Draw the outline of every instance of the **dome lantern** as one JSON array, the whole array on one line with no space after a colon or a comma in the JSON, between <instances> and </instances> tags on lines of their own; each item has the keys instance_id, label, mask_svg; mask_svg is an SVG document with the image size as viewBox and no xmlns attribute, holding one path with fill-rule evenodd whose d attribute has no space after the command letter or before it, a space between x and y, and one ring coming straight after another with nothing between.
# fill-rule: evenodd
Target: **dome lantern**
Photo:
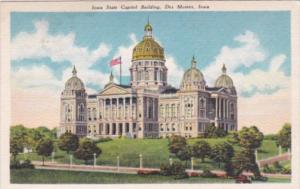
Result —
<instances>
[{"instance_id":1,"label":"dome lantern","mask_svg":"<svg viewBox=\"0 0 300 189\"><path fill-rule=\"evenodd\" d=\"M151 39L152 35L152 26L151 26L149 21L149 17L148 16L148 21L144 28L145 36L143 37L150 37Z\"/></svg>"},{"instance_id":2,"label":"dome lantern","mask_svg":"<svg viewBox=\"0 0 300 189\"><path fill-rule=\"evenodd\" d=\"M77 71L75 65L73 67L73 71L72 72L73 76L76 76L77 75Z\"/></svg>"},{"instance_id":3,"label":"dome lantern","mask_svg":"<svg viewBox=\"0 0 300 189\"><path fill-rule=\"evenodd\" d=\"M226 74L226 69L227 71L225 64L223 64L222 71L223 74Z\"/></svg>"}]
</instances>

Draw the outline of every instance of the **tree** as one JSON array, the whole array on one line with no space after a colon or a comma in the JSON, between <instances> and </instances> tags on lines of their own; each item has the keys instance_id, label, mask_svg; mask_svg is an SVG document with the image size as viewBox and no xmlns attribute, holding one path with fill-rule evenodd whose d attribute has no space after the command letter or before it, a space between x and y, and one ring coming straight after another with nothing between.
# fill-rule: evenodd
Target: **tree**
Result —
<instances>
[{"instance_id":1,"label":"tree","mask_svg":"<svg viewBox=\"0 0 300 189\"><path fill-rule=\"evenodd\" d=\"M209 157L211 149L210 145L205 141L203 140L199 140L201 141L198 141L194 144L192 148L193 156L197 158L200 158L203 163L205 159L205 157Z\"/></svg>"},{"instance_id":2,"label":"tree","mask_svg":"<svg viewBox=\"0 0 300 189\"><path fill-rule=\"evenodd\" d=\"M169 151L174 154L177 154L178 151L184 149L187 144L186 139L184 137L175 135L173 137L172 135L170 139L169 137Z\"/></svg>"},{"instance_id":3,"label":"tree","mask_svg":"<svg viewBox=\"0 0 300 189\"><path fill-rule=\"evenodd\" d=\"M219 163L219 167L222 162L226 162L231 161L231 160L234 155L234 151L233 146L226 142L223 143L219 143L213 146L211 150L210 156L215 162Z\"/></svg>"},{"instance_id":4,"label":"tree","mask_svg":"<svg viewBox=\"0 0 300 189\"><path fill-rule=\"evenodd\" d=\"M78 136L71 133L66 133L62 135L61 135L58 141L58 146L61 150L65 151L69 154L70 151L74 151L73 152L78 148L79 144L79 140Z\"/></svg>"},{"instance_id":5,"label":"tree","mask_svg":"<svg viewBox=\"0 0 300 189\"><path fill-rule=\"evenodd\" d=\"M234 174L238 175L242 173L244 171L251 171L254 175L255 178L260 178L261 176L259 168L255 160L254 150L253 149L249 149L243 148L234 158L233 162L233 166L236 171L236 173Z\"/></svg>"},{"instance_id":6,"label":"tree","mask_svg":"<svg viewBox=\"0 0 300 189\"><path fill-rule=\"evenodd\" d=\"M277 144L284 148L288 149L291 148L291 124L287 123L285 123L282 128L277 135Z\"/></svg>"},{"instance_id":7,"label":"tree","mask_svg":"<svg viewBox=\"0 0 300 189\"><path fill-rule=\"evenodd\" d=\"M85 164L87 164L88 160L92 160L94 156L95 153L97 158L102 152L100 148L98 147L97 146L95 142L90 139L86 138L82 139L84 140L81 140L79 147L74 153L74 156L77 158L85 161Z\"/></svg>"},{"instance_id":8,"label":"tree","mask_svg":"<svg viewBox=\"0 0 300 189\"><path fill-rule=\"evenodd\" d=\"M244 127L234 136L237 143L242 147L249 149L256 149L260 147L264 138L264 136L262 132L260 132L256 126L252 126L250 127Z\"/></svg>"},{"instance_id":9,"label":"tree","mask_svg":"<svg viewBox=\"0 0 300 189\"><path fill-rule=\"evenodd\" d=\"M204 135L205 138L210 138L221 137L225 137L227 134L227 130L226 132L223 128L214 126L215 125L209 125L209 126L205 128Z\"/></svg>"},{"instance_id":10,"label":"tree","mask_svg":"<svg viewBox=\"0 0 300 189\"><path fill-rule=\"evenodd\" d=\"M192 155L192 150L190 146L186 145L184 147L177 151L176 156L179 160L184 161L185 161L186 166L187 168L188 161L191 159Z\"/></svg>"},{"instance_id":11,"label":"tree","mask_svg":"<svg viewBox=\"0 0 300 189\"><path fill-rule=\"evenodd\" d=\"M50 156L53 151L53 142L49 139L41 139L36 148L37 154L42 156L43 165L44 167L44 158Z\"/></svg>"},{"instance_id":12,"label":"tree","mask_svg":"<svg viewBox=\"0 0 300 189\"><path fill-rule=\"evenodd\" d=\"M10 152L12 155L15 162L16 160L17 155L23 151L23 147L24 147L21 140L20 140L16 138L11 138L10 141Z\"/></svg>"},{"instance_id":13,"label":"tree","mask_svg":"<svg viewBox=\"0 0 300 189\"><path fill-rule=\"evenodd\" d=\"M211 138L216 137L215 133L217 128L213 125L210 125L206 127L204 133L204 137L207 138Z\"/></svg>"}]
</instances>

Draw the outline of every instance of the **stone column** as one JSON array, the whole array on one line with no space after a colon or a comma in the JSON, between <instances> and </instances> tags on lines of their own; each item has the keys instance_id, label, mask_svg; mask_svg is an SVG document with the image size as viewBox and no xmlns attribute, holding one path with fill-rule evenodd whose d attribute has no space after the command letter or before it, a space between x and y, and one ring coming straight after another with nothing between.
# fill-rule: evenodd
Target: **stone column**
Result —
<instances>
[{"instance_id":1,"label":"stone column","mask_svg":"<svg viewBox=\"0 0 300 189\"><path fill-rule=\"evenodd\" d=\"M116 98L117 102L116 109L116 113L117 119L121 118L119 116L120 111L119 113L119 98Z\"/></svg>"},{"instance_id":2,"label":"stone column","mask_svg":"<svg viewBox=\"0 0 300 189\"><path fill-rule=\"evenodd\" d=\"M116 135L118 135L119 137L120 131L120 125L119 124L121 123L116 123Z\"/></svg>"},{"instance_id":3,"label":"stone column","mask_svg":"<svg viewBox=\"0 0 300 189\"><path fill-rule=\"evenodd\" d=\"M123 97L123 118L125 121L125 116L126 108L125 110L126 104L125 106L126 98L127 97Z\"/></svg>"},{"instance_id":4,"label":"stone column","mask_svg":"<svg viewBox=\"0 0 300 189\"><path fill-rule=\"evenodd\" d=\"M215 100L215 118L217 121L218 117L218 97L216 97Z\"/></svg>"},{"instance_id":5,"label":"stone column","mask_svg":"<svg viewBox=\"0 0 300 189\"><path fill-rule=\"evenodd\" d=\"M122 135L125 136L126 136L126 123L123 122L122 125Z\"/></svg>"},{"instance_id":6,"label":"stone column","mask_svg":"<svg viewBox=\"0 0 300 189\"><path fill-rule=\"evenodd\" d=\"M113 123L110 123L109 126L110 127L109 131L109 135L112 135L113 133Z\"/></svg>"},{"instance_id":7,"label":"stone column","mask_svg":"<svg viewBox=\"0 0 300 189\"><path fill-rule=\"evenodd\" d=\"M102 106L103 106L103 116L102 114L103 119L106 119L106 99L102 99L104 102Z\"/></svg>"},{"instance_id":8,"label":"stone column","mask_svg":"<svg viewBox=\"0 0 300 189\"><path fill-rule=\"evenodd\" d=\"M229 119L229 100L227 100L227 119Z\"/></svg>"},{"instance_id":9,"label":"stone column","mask_svg":"<svg viewBox=\"0 0 300 189\"><path fill-rule=\"evenodd\" d=\"M129 118L132 118L132 96L130 96L129 110Z\"/></svg>"},{"instance_id":10,"label":"stone column","mask_svg":"<svg viewBox=\"0 0 300 189\"><path fill-rule=\"evenodd\" d=\"M218 117L221 118L221 110L222 106L221 108L221 102L222 98L219 98L219 106L218 104L219 108L219 112Z\"/></svg>"},{"instance_id":11,"label":"stone column","mask_svg":"<svg viewBox=\"0 0 300 189\"><path fill-rule=\"evenodd\" d=\"M102 123L102 135L106 135L106 124L104 123Z\"/></svg>"},{"instance_id":12,"label":"stone column","mask_svg":"<svg viewBox=\"0 0 300 189\"><path fill-rule=\"evenodd\" d=\"M132 137L133 135L133 123L129 123L129 132Z\"/></svg>"},{"instance_id":13,"label":"stone column","mask_svg":"<svg viewBox=\"0 0 300 189\"><path fill-rule=\"evenodd\" d=\"M226 117L226 99L223 99L223 119L227 118Z\"/></svg>"},{"instance_id":14,"label":"stone column","mask_svg":"<svg viewBox=\"0 0 300 189\"><path fill-rule=\"evenodd\" d=\"M110 119L114 118L113 117L113 112L112 109L113 111L112 99L111 97L110 100Z\"/></svg>"}]
</instances>

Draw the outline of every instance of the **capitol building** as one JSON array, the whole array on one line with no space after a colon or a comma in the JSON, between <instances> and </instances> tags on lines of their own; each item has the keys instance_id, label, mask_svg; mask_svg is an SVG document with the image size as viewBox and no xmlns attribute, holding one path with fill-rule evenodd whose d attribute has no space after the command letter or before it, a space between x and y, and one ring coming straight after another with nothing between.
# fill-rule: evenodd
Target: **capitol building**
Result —
<instances>
[{"instance_id":1,"label":"capitol building","mask_svg":"<svg viewBox=\"0 0 300 189\"><path fill-rule=\"evenodd\" d=\"M237 95L235 87L231 78L227 75L225 64L220 70L220 75L216 77L214 86L207 86L203 73L197 67L197 60L192 56L190 66L185 72L181 79L181 83L179 88L173 87L167 83L168 75L168 62L165 61L164 49L154 39L152 35L152 26L148 23L144 28L145 33L143 39L133 48L132 59L130 70L130 85L121 85L114 82L114 75L110 75L109 81L99 93L91 95L86 93L85 86L81 79L77 75L77 71L75 67L73 68L72 77L65 83L65 87L61 94L60 111L60 120L59 135L69 131L79 136L98 137L112 137L125 136L129 138L151 138L166 137L174 135L180 135L184 137L196 137L204 133L206 127L213 125L228 131L237 130Z\"/></svg>"}]
</instances>

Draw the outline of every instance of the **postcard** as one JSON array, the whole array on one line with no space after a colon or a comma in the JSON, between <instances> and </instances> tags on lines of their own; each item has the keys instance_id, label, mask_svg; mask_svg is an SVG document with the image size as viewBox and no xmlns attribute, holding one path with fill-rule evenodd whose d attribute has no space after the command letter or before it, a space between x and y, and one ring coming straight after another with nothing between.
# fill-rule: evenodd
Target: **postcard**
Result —
<instances>
[{"instance_id":1,"label":"postcard","mask_svg":"<svg viewBox=\"0 0 300 189\"><path fill-rule=\"evenodd\" d=\"M1 75L1 188L136 188L140 187L177 188L234 188L242 186L246 188L295 188L299 187L300 89L300 62L299 58L300 40L300 3L288 1L269 2L265 1L102 1L70 2L0 2L1 14Z\"/></svg>"}]
</instances>

